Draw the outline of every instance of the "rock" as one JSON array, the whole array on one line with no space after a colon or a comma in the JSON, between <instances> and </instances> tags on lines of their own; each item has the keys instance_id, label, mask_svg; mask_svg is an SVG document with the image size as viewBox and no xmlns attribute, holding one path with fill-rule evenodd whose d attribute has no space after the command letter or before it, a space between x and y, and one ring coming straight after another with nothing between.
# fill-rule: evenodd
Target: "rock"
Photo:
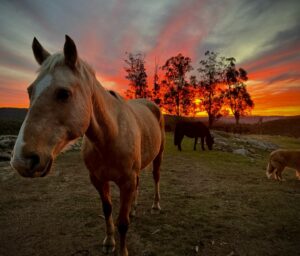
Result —
<instances>
[{"instance_id":1,"label":"rock","mask_svg":"<svg viewBox=\"0 0 300 256\"><path fill-rule=\"evenodd\" d=\"M242 148L234 150L233 149L233 153L236 154L246 156L250 153L246 150L247 149Z\"/></svg>"},{"instance_id":2,"label":"rock","mask_svg":"<svg viewBox=\"0 0 300 256\"><path fill-rule=\"evenodd\" d=\"M6 161L10 161L11 155L9 153L5 152L0 152L0 161L3 161L1 162Z\"/></svg>"},{"instance_id":3,"label":"rock","mask_svg":"<svg viewBox=\"0 0 300 256\"><path fill-rule=\"evenodd\" d=\"M219 150L225 152L231 152L237 154L246 156L255 157L257 156L257 150L269 151L270 152L280 147L277 146L277 145L270 142L259 140L245 136L237 134L225 133L226 132L213 131L213 135L215 139L215 142L214 149Z\"/></svg>"},{"instance_id":4,"label":"rock","mask_svg":"<svg viewBox=\"0 0 300 256\"><path fill-rule=\"evenodd\" d=\"M253 147L267 151L272 151L278 148L278 146L270 142L256 140L254 139L247 139L246 142L247 143Z\"/></svg>"},{"instance_id":5,"label":"rock","mask_svg":"<svg viewBox=\"0 0 300 256\"><path fill-rule=\"evenodd\" d=\"M1 135L0 138L0 149L3 150L12 150L14 146L17 136L9 135Z\"/></svg>"},{"instance_id":6,"label":"rock","mask_svg":"<svg viewBox=\"0 0 300 256\"><path fill-rule=\"evenodd\" d=\"M228 254L226 255L228 256L232 256L236 255L234 251L232 251Z\"/></svg>"},{"instance_id":7,"label":"rock","mask_svg":"<svg viewBox=\"0 0 300 256\"><path fill-rule=\"evenodd\" d=\"M11 155L11 153L13 149L17 136L11 135L1 135L0 138L0 161L10 161Z\"/></svg>"}]
</instances>

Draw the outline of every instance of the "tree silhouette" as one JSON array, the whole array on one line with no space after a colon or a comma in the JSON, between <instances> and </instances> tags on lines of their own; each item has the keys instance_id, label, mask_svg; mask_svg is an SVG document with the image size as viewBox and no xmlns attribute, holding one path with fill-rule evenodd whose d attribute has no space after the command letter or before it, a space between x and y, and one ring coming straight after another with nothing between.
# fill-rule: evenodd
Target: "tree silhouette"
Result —
<instances>
[{"instance_id":1,"label":"tree silhouette","mask_svg":"<svg viewBox=\"0 0 300 256\"><path fill-rule=\"evenodd\" d=\"M245 83L248 79L247 73L244 69L240 68L237 71L235 63L236 62L235 58L231 57L226 59L227 63L228 63L224 74L225 82L228 87L225 94L228 104L235 118L237 127L239 125L239 121L242 116L248 115L253 108L254 107L254 103L251 97L246 88L246 84Z\"/></svg>"},{"instance_id":2,"label":"tree silhouette","mask_svg":"<svg viewBox=\"0 0 300 256\"><path fill-rule=\"evenodd\" d=\"M126 92L127 98L149 98L161 107L165 112L179 116L183 115L196 115L200 112L204 111L208 114L209 128L219 118L232 112L238 125L241 117L249 114L254 107L254 103L246 87L245 83L248 79L247 72L241 68L237 69L235 57L226 58L213 51L206 51L204 59L200 61L200 67L197 69L201 77L190 76L188 83L186 77L187 73L193 69L191 65L191 59L181 54L169 58L161 68L164 72L164 79L160 80L158 74L159 68L155 58L153 82L153 89L148 89L144 55L128 53L128 57L124 62L128 65L124 68L127 73L126 78L130 81L129 88Z\"/></svg>"},{"instance_id":3,"label":"tree silhouette","mask_svg":"<svg viewBox=\"0 0 300 256\"><path fill-rule=\"evenodd\" d=\"M124 68L127 73L128 74L124 77L130 81L129 85L129 89L126 92L126 96L129 98L146 98L149 96L149 92L147 82L147 76L145 68L145 61L144 57L145 56L140 53L136 54L128 53L128 58L124 60L127 65L128 66L124 67Z\"/></svg>"},{"instance_id":4,"label":"tree silhouette","mask_svg":"<svg viewBox=\"0 0 300 256\"><path fill-rule=\"evenodd\" d=\"M189 86L190 92L190 97L192 102L190 108L189 114L193 116L196 116L196 114L203 111L202 103L201 98L201 89L199 85L200 82L198 81L196 76L195 75L191 75L193 76L190 76L190 83L189 81L190 87Z\"/></svg>"},{"instance_id":5,"label":"tree silhouette","mask_svg":"<svg viewBox=\"0 0 300 256\"><path fill-rule=\"evenodd\" d=\"M153 78L153 87L151 97L154 102L161 107L163 106L163 102L161 98L161 85L159 84L159 80L158 71L159 67L157 63L156 58L155 59L154 73Z\"/></svg>"},{"instance_id":6,"label":"tree silhouette","mask_svg":"<svg viewBox=\"0 0 300 256\"><path fill-rule=\"evenodd\" d=\"M170 113L174 113L179 117L182 113L187 115L189 111L189 107L191 103L189 85L186 80L186 73L192 70L191 61L190 57L185 57L180 53L176 56L172 57L167 60L165 64L162 68L165 72L165 79L162 83L163 88L165 92L163 97L164 105L165 109Z\"/></svg>"},{"instance_id":7,"label":"tree silhouette","mask_svg":"<svg viewBox=\"0 0 300 256\"><path fill-rule=\"evenodd\" d=\"M218 53L210 51L205 51L205 59L200 61L200 67L197 69L200 74L200 78L201 82L199 84L200 89L202 98L202 105L205 111L207 112L209 121L209 127L211 128L214 122L221 117L227 112L223 110L224 100L223 76L225 63L224 64L225 58L223 57L219 57Z\"/></svg>"}]
</instances>

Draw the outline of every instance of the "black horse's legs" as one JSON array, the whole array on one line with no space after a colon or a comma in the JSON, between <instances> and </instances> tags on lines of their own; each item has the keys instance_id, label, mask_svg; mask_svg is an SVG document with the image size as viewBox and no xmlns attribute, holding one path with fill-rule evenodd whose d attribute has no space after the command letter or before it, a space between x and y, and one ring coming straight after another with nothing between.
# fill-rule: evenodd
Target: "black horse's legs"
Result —
<instances>
[{"instance_id":1,"label":"black horse's legs","mask_svg":"<svg viewBox=\"0 0 300 256\"><path fill-rule=\"evenodd\" d=\"M204 143L204 137L201 137L201 145L203 152L205 150Z\"/></svg>"},{"instance_id":2,"label":"black horse's legs","mask_svg":"<svg viewBox=\"0 0 300 256\"><path fill-rule=\"evenodd\" d=\"M178 150L181 151L182 151L181 144L180 142L178 145Z\"/></svg>"},{"instance_id":3,"label":"black horse's legs","mask_svg":"<svg viewBox=\"0 0 300 256\"><path fill-rule=\"evenodd\" d=\"M178 143L178 150L181 151L182 151L181 144L182 140L184 136L183 134L182 136L180 136Z\"/></svg>"},{"instance_id":4,"label":"black horse's legs","mask_svg":"<svg viewBox=\"0 0 300 256\"><path fill-rule=\"evenodd\" d=\"M195 152L196 148L198 137L195 137L194 146L194 150Z\"/></svg>"}]
</instances>

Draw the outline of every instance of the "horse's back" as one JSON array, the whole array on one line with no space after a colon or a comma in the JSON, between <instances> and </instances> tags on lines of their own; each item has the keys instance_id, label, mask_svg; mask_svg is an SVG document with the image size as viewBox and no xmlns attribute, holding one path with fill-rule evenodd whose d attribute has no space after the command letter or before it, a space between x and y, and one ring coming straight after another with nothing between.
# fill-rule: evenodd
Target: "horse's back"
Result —
<instances>
[{"instance_id":1,"label":"horse's back","mask_svg":"<svg viewBox=\"0 0 300 256\"><path fill-rule=\"evenodd\" d=\"M291 150L283 149L279 149L274 151L270 154L270 162L274 162L281 163L281 164L292 168L299 169L300 167L300 150Z\"/></svg>"},{"instance_id":2,"label":"horse's back","mask_svg":"<svg viewBox=\"0 0 300 256\"><path fill-rule=\"evenodd\" d=\"M130 106L134 109L132 110L140 116L138 117L144 118L142 117L147 117L149 113L142 108L145 107L146 107L146 109L150 110L151 113L155 116L161 127L162 127L163 123L163 115L159 107L154 103L146 99L142 98L141 99L137 99L129 100L128 102Z\"/></svg>"},{"instance_id":3,"label":"horse's back","mask_svg":"<svg viewBox=\"0 0 300 256\"><path fill-rule=\"evenodd\" d=\"M201 137L206 135L208 130L208 128L202 122L198 121L181 121L177 123L176 128L177 130L181 132L185 135L192 138L197 137Z\"/></svg>"},{"instance_id":4,"label":"horse's back","mask_svg":"<svg viewBox=\"0 0 300 256\"><path fill-rule=\"evenodd\" d=\"M141 139L141 154L142 158L141 164L143 168L149 164L157 155L163 151L164 145L165 136L164 131L164 120L163 115L160 110L158 106L154 103L145 99L136 99L127 101L133 112L140 129Z\"/></svg>"}]
</instances>

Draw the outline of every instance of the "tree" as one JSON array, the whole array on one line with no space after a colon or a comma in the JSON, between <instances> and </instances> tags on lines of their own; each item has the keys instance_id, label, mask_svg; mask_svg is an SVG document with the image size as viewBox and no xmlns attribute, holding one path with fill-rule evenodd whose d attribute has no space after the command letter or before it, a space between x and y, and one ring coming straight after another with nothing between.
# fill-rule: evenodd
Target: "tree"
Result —
<instances>
[{"instance_id":1,"label":"tree","mask_svg":"<svg viewBox=\"0 0 300 256\"><path fill-rule=\"evenodd\" d=\"M237 70L235 63L237 61L233 58L227 58L226 60L228 64L225 70L225 82L228 88L227 89L225 95L226 98L231 111L235 118L237 127L239 125L239 121L242 116L248 115L253 108L254 107L254 103L250 95L247 90L245 82L248 80L247 72L244 69L240 68Z\"/></svg>"},{"instance_id":2,"label":"tree","mask_svg":"<svg viewBox=\"0 0 300 256\"><path fill-rule=\"evenodd\" d=\"M223 108L224 102L224 94L223 77L225 62L224 64L225 58L223 57L219 57L218 53L213 52L209 51L205 51L205 56L206 58L200 61L200 67L197 69L200 74L200 81L199 85L201 93L202 101L202 105L205 111L207 112L209 120L209 127L211 128L214 122L221 117L227 113Z\"/></svg>"},{"instance_id":3,"label":"tree","mask_svg":"<svg viewBox=\"0 0 300 256\"><path fill-rule=\"evenodd\" d=\"M191 75L193 76L190 76L190 83L189 81L190 87L190 97L192 101L190 108L190 115L195 116L198 112L202 112L204 110L200 107L202 106L201 101L201 90L199 84L200 83L195 75Z\"/></svg>"},{"instance_id":4,"label":"tree","mask_svg":"<svg viewBox=\"0 0 300 256\"><path fill-rule=\"evenodd\" d=\"M190 57L185 57L180 53L176 56L172 57L167 60L165 64L162 68L165 72L165 79L162 83L165 91L163 99L164 106L166 110L170 113L175 113L178 117L183 113L187 115L188 113L191 102L190 96L189 85L186 80L186 73L192 70L191 61Z\"/></svg>"},{"instance_id":5,"label":"tree","mask_svg":"<svg viewBox=\"0 0 300 256\"><path fill-rule=\"evenodd\" d=\"M136 54L128 53L128 59L125 59L125 63L128 65L124 68L127 73L128 74L124 77L130 81L129 85L130 87L126 92L126 96L129 98L146 98L149 96L149 92L147 82L147 76L145 68L145 62L144 57L145 56L140 53Z\"/></svg>"},{"instance_id":6,"label":"tree","mask_svg":"<svg viewBox=\"0 0 300 256\"><path fill-rule=\"evenodd\" d=\"M234 116L236 121L236 124L238 127L239 123L240 117L248 115L253 108L254 107L254 103L250 95L247 91L245 84L239 84L232 88L230 92L230 108Z\"/></svg>"},{"instance_id":7,"label":"tree","mask_svg":"<svg viewBox=\"0 0 300 256\"><path fill-rule=\"evenodd\" d=\"M161 107L163 102L162 103L161 94L161 85L159 84L159 80L158 71L159 67L156 61L156 57L155 59L154 73L153 80L153 84L152 95L152 99L157 105Z\"/></svg>"}]
</instances>

